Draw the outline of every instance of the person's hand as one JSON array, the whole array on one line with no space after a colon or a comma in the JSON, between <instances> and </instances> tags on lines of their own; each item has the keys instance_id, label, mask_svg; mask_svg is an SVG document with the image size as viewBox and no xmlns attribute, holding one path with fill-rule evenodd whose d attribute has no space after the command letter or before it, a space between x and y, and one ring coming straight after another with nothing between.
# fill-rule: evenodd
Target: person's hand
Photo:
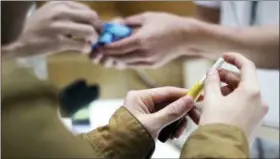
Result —
<instances>
[{"instance_id":1,"label":"person's hand","mask_svg":"<svg viewBox=\"0 0 280 159\"><path fill-rule=\"evenodd\" d=\"M194 106L192 97L188 96L185 96L187 90L182 88L170 87L160 87L162 88L157 88L145 90L134 91L130 91L127 95L124 102L124 107L134 115L138 120L146 129L151 135L155 140L162 129L173 122L186 115ZM183 131L186 126L186 119L184 123L171 138L177 138L181 135Z\"/></svg>"},{"instance_id":2,"label":"person's hand","mask_svg":"<svg viewBox=\"0 0 280 159\"><path fill-rule=\"evenodd\" d=\"M218 123L236 126L242 130L250 141L251 135L256 126L257 126L268 111L268 106L262 101L261 96L260 90L257 77L255 65L249 60L242 55L237 53L228 53L223 56L225 61L236 66L236 67L240 69L240 75L222 69L217 72L216 70L210 70L207 74L207 78L205 82L204 90L204 107L203 107L199 125L214 124ZM220 82L224 82L228 85L220 88Z\"/></svg>"},{"instance_id":3,"label":"person's hand","mask_svg":"<svg viewBox=\"0 0 280 159\"><path fill-rule=\"evenodd\" d=\"M92 10L88 7L80 3L68 1L56 1L52 2L48 2L36 11L29 17L27 19L23 30L16 42L12 43L10 47L13 47L19 50L19 57L41 54L46 54L65 51L75 51L85 53L89 53L91 50L91 45L97 41L98 35L95 30L96 23L98 23L98 17L95 11Z\"/></svg>"},{"instance_id":4,"label":"person's hand","mask_svg":"<svg viewBox=\"0 0 280 159\"><path fill-rule=\"evenodd\" d=\"M103 64L110 59L113 61L112 66L115 66L119 64L129 67L144 67L153 68L161 66L185 53L188 50L185 50L188 39L193 37L191 34L195 29L194 25L193 20L166 13L148 12L128 17L123 19L121 23L122 24L130 26L133 28L133 34L129 37L105 46L101 48L93 54L93 59L101 54L102 54L104 58L100 58L101 62L97 60L94 62ZM186 31L191 33L188 35L185 35Z\"/></svg>"}]
</instances>

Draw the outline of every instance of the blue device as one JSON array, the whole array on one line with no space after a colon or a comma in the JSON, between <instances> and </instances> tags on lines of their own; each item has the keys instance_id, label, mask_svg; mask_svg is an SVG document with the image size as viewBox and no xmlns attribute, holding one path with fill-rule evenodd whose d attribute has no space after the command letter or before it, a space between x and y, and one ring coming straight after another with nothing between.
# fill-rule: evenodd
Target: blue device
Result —
<instances>
[{"instance_id":1,"label":"blue device","mask_svg":"<svg viewBox=\"0 0 280 159\"><path fill-rule=\"evenodd\" d=\"M132 34L132 29L130 27L123 25L111 23L104 23L102 27L102 32L97 42L98 43L93 44L92 49L94 50L98 48L100 46L112 43L113 42L120 40L129 36Z\"/></svg>"}]
</instances>

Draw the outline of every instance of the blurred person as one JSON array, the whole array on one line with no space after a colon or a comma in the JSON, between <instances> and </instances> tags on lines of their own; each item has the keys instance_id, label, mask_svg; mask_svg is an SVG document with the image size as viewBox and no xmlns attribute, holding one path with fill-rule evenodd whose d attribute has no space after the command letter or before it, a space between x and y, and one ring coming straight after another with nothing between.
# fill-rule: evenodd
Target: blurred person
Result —
<instances>
[{"instance_id":1,"label":"blurred person","mask_svg":"<svg viewBox=\"0 0 280 159\"><path fill-rule=\"evenodd\" d=\"M186 89L170 87L158 88L148 90L132 91L127 96L122 107L115 112L108 125L88 133L79 135L80 138L75 138L63 125L57 116L57 96L55 88L49 83L40 81L24 68L19 68L12 60L17 57L33 55L29 51L49 54L50 53L74 48L66 44L61 47L47 40L53 27L48 28L43 25L32 28L39 21L47 25L54 20L62 20L58 18L51 18L55 15L59 16L61 12L55 11L63 9L65 14L70 12L78 19L81 10L94 13L81 4L73 2L50 2L37 11L33 16L38 16L45 6L50 8L41 16L52 17L46 21L34 20L32 25L23 22L30 3L25 1L20 2L4 1L1 5L2 23L1 32L6 34L1 36L2 74L1 118L2 132L2 158L74 158L78 157L85 158L101 157L110 158L149 158L154 151L155 145L154 141L162 128L185 115L194 106L192 98L185 95ZM248 157L248 141L254 128L266 113L268 107L262 102L255 73L255 67L253 63L239 54L230 54L224 56L226 61L235 65L241 70L241 78L230 72L212 70L208 72L205 88L204 106L198 128L187 141L180 157L202 157L206 158L217 157ZM26 49L14 49L15 47L6 48L22 38L26 40ZM220 89L219 85L220 79L229 85ZM66 35L73 34L81 38L88 39L75 32L66 32ZM56 42L66 43L73 39L67 35L68 40L61 40ZM88 22L94 28L92 21L83 21L82 19L76 21ZM174 100L166 106L160 103ZM34 35L38 40L29 42ZM67 22L71 16L63 16ZM81 51L83 47L74 47ZM45 45L49 46L50 50L46 49ZM176 137L181 136L179 131ZM27 29L29 34L25 34ZM209 148L209 144L214 145Z\"/></svg>"},{"instance_id":2,"label":"blurred person","mask_svg":"<svg viewBox=\"0 0 280 159\"><path fill-rule=\"evenodd\" d=\"M105 46L94 53L95 57L99 55L103 55L105 59L100 62L106 63L106 59L111 59L115 61L112 65L120 63L128 67L158 67L163 65L171 60L182 56L195 57L199 57L211 59L216 59L221 56L221 52L234 51L240 52L253 61L258 68L279 69L279 1L240 1L236 2L222 1L194 1L197 5L196 9L195 18L189 17L184 17L162 12L147 12L134 15L118 20L119 23L125 24L131 26L134 30L134 34L128 38L113 43Z\"/></svg>"}]
</instances>

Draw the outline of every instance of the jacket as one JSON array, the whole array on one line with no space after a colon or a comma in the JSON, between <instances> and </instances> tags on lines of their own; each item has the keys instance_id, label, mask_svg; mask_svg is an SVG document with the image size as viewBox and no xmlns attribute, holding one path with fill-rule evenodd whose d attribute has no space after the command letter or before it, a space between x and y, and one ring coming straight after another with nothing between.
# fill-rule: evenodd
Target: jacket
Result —
<instances>
[{"instance_id":1,"label":"jacket","mask_svg":"<svg viewBox=\"0 0 280 159\"><path fill-rule=\"evenodd\" d=\"M155 141L137 119L128 111L123 107L119 108L110 119L109 124L87 133L75 136L64 127L58 116L57 91L54 86L47 82L40 81L30 72L24 68L20 68L13 62L2 60L2 88L1 101L2 109L1 114L2 136L2 157L5 158L111 158L115 159L126 158L133 158L137 159L150 158L154 151L155 147ZM181 158L248 158L249 156L247 140L242 131L235 127L226 125L217 124L201 126L194 132L190 136L182 149Z\"/></svg>"}]
</instances>

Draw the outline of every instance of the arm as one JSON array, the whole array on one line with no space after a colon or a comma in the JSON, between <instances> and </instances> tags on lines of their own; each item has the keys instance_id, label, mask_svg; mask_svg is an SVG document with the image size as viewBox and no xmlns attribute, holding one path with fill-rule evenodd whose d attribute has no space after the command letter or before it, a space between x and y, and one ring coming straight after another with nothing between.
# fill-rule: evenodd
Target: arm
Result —
<instances>
[{"instance_id":1,"label":"arm","mask_svg":"<svg viewBox=\"0 0 280 159\"><path fill-rule=\"evenodd\" d=\"M182 17L167 13L155 12L142 13L125 18L123 23L127 25L138 26L137 31L129 37L114 43L107 45L94 55L105 54L104 58L110 58L128 67L159 67L180 56L197 57L212 59L216 59L221 56L221 52L240 52L255 63L260 68L264 68L275 69L279 68L279 25L273 25L249 27L241 27L237 28L231 27L221 26L217 24L218 20L219 9L212 9L204 7L200 7L197 11L197 18L205 20L206 22L193 18L187 17Z\"/></svg>"},{"instance_id":2,"label":"arm","mask_svg":"<svg viewBox=\"0 0 280 159\"><path fill-rule=\"evenodd\" d=\"M6 60L2 60L1 99L1 109L2 141L2 152L3 158L89 158L98 157L96 154L88 144L74 137L61 123L57 115L57 106L56 91L53 86L46 82L40 81L24 68L20 68L13 62Z\"/></svg>"},{"instance_id":3,"label":"arm","mask_svg":"<svg viewBox=\"0 0 280 159\"><path fill-rule=\"evenodd\" d=\"M220 11L218 2L208 1L196 1L196 11L194 17L198 20L194 23L198 29L195 40L190 43L192 43L190 49L198 53L200 57L212 59L216 59L221 56L220 52L225 52L232 51L239 52L243 53L246 57L252 60L258 67L263 68L275 69L279 68L279 25L272 26L250 27L242 27L238 28L228 27L218 25L220 18Z\"/></svg>"},{"instance_id":4,"label":"arm","mask_svg":"<svg viewBox=\"0 0 280 159\"><path fill-rule=\"evenodd\" d=\"M249 158L249 149L246 138L243 132L239 129L237 127L220 124L209 125L199 126L199 128L191 134L187 141L184 145L181 154L180 158Z\"/></svg>"},{"instance_id":5,"label":"arm","mask_svg":"<svg viewBox=\"0 0 280 159\"><path fill-rule=\"evenodd\" d=\"M213 24L206 23L199 21L194 20L197 28L195 34L196 38L194 38L190 45L188 45L191 49L196 51L199 56L202 57L212 59L216 59L221 56L221 52L227 52L231 51L236 52L240 52L255 63L258 66L256 67L274 69L279 68L279 26L275 25L275 26L246 27L237 28L221 26Z\"/></svg>"},{"instance_id":6,"label":"arm","mask_svg":"<svg viewBox=\"0 0 280 159\"><path fill-rule=\"evenodd\" d=\"M80 135L83 140L74 136L64 128L57 115L57 100L56 91L51 84L41 81L36 78L24 68L18 68L14 62L9 62L5 60L2 65L2 92L1 96L2 110L1 114L2 134L5 139L2 143L2 153L5 158L54 158L98 158L102 157L117 158L141 158L149 157L154 150L154 140L140 123L124 108L120 108L112 117L108 125L88 133Z\"/></svg>"},{"instance_id":7,"label":"arm","mask_svg":"<svg viewBox=\"0 0 280 159\"><path fill-rule=\"evenodd\" d=\"M96 152L98 152L97 156L103 156L107 158L115 158L119 159L124 158L150 158L154 151L155 147L154 141L150 134L146 130L134 116L125 108L121 106L114 114L110 119L109 124L105 126L98 128L97 129L85 134L80 134L79 137L88 142Z\"/></svg>"}]
</instances>

